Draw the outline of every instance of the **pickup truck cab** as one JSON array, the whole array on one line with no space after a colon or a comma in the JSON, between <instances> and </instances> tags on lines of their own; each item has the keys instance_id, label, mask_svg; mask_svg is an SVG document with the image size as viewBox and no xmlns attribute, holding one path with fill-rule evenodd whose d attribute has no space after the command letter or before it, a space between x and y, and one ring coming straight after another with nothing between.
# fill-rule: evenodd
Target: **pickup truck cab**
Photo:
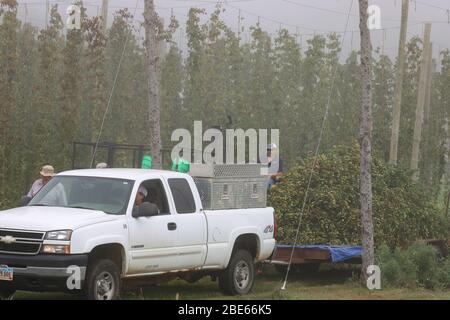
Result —
<instances>
[{"instance_id":1,"label":"pickup truck cab","mask_svg":"<svg viewBox=\"0 0 450 320\"><path fill-rule=\"evenodd\" d=\"M178 277L192 282L206 275L219 280L219 287L224 293L235 295L248 293L253 284L255 274L254 263L264 260L271 256L275 245L274 233L275 227L273 208L264 208L221 210L204 210L194 181L190 175L169 171L137 169L88 169L63 172L57 175L25 206L0 212L0 294L4 297L10 296L17 290L83 292L88 299L106 300L119 298L122 288L131 285L142 285L169 280ZM135 200L140 187L147 189L147 195L141 205L137 206Z\"/></svg>"}]
</instances>

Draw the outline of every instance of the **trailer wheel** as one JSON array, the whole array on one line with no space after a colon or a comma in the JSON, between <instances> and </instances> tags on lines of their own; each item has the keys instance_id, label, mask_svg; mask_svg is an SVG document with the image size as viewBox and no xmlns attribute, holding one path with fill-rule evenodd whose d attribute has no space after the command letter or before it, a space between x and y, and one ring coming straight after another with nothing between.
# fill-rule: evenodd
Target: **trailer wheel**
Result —
<instances>
[{"instance_id":1,"label":"trailer wheel","mask_svg":"<svg viewBox=\"0 0 450 320\"><path fill-rule=\"evenodd\" d=\"M96 260L89 266L85 284L85 294L87 299L92 300L117 300L120 296L121 284L119 270L115 263L108 259L99 259L101 260Z\"/></svg>"},{"instance_id":2,"label":"trailer wheel","mask_svg":"<svg viewBox=\"0 0 450 320\"><path fill-rule=\"evenodd\" d=\"M219 277L219 286L221 290L224 294L231 295L244 295L248 293L251 289L253 285L255 273L254 264L253 258L249 252L245 250L237 250L232 256L229 263L228 267L223 271Z\"/></svg>"}]
</instances>

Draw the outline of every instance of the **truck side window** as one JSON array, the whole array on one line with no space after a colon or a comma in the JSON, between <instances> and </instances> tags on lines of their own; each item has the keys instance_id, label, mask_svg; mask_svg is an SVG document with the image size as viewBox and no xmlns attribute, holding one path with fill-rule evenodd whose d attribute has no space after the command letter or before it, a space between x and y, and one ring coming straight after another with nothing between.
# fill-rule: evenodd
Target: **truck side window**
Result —
<instances>
[{"instance_id":1,"label":"truck side window","mask_svg":"<svg viewBox=\"0 0 450 320\"><path fill-rule=\"evenodd\" d=\"M168 181L174 200L177 212L177 213L181 214L188 213L196 213L196 208L195 201L193 196L192 191L186 179L180 178L172 178L167 180Z\"/></svg>"},{"instance_id":2,"label":"truck side window","mask_svg":"<svg viewBox=\"0 0 450 320\"><path fill-rule=\"evenodd\" d=\"M161 179L154 179L145 181L141 184L148 192L148 194L144 200L144 202L149 202L154 204L158 207L160 211L160 215L170 214L167 198Z\"/></svg>"}]
</instances>

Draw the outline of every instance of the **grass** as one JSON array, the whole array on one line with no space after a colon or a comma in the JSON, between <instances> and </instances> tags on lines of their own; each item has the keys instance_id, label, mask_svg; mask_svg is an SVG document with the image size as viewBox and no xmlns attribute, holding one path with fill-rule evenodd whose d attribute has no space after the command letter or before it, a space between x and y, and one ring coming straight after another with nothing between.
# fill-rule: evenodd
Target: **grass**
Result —
<instances>
[{"instance_id":1,"label":"grass","mask_svg":"<svg viewBox=\"0 0 450 320\"><path fill-rule=\"evenodd\" d=\"M307 300L384 300L411 299L426 300L431 299L450 300L450 291L432 291L421 288L413 289L386 289L375 291L370 291L356 281L352 280L355 269L347 268L331 269L323 268L315 274L290 276L285 291L280 291L282 284L282 277L270 268L265 267L262 275L258 275L252 291L249 295L238 297L223 296L219 291L217 282L212 282L209 278L205 278L194 284L190 284L181 280L175 280L165 284L150 286L134 292L128 292L123 295L123 299L152 300L169 300L178 298L182 300L234 299L245 300L259 299L263 300L280 299ZM77 299L78 297L73 295L57 293L43 293L17 292L15 299Z\"/></svg>"}]
</instances>

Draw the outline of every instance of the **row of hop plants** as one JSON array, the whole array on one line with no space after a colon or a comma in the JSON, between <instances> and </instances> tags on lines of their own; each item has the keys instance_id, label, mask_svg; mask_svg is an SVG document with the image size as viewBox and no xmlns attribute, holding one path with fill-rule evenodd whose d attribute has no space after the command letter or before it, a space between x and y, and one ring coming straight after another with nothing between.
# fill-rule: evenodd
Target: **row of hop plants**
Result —
<instances>
[{"instance_id":1,"label":"row of hop plants","mask_svg":"<svg viewBox=\"0 0 450 320\"><path fill-rule=\"evenodd\" d=\"M386 288L394 287L397 288L415 288L419 287L436 290L444 290L450 288L450 258L441 256L436 248L425 244L417 243L404 250L398 248L392 249L386 245L382 245L377 251L377 263L380 267L381 272L382 286Z\"/></svg>"},{"instance_id":2,"label":"row of hop plants","mask_svg":"<svg viewBox=\"0 0 450 320\"><path fill-rule=\"evenodd\" d=\"M361 243L361 222L359 190L359 149L356 142L351 146L335 146L329 151L317 157L305 208L301 220L298 244L330 244L334 245L351 244L357 245ZM397 247L405 248L419 239L448 238L449 221L437 207L433 197L418 183L412 181L410 171L397 166L392 166L374 157L372 170L373 182L373 215L375 244L383 243L392 248ZM269 204L275 208L279 228L278 239L281 243L293 243L294 241L312 166L314 162L314 156L309 156L296 164L281 178L281 182L269 191Z\"/></svg>"}]
</instances>

